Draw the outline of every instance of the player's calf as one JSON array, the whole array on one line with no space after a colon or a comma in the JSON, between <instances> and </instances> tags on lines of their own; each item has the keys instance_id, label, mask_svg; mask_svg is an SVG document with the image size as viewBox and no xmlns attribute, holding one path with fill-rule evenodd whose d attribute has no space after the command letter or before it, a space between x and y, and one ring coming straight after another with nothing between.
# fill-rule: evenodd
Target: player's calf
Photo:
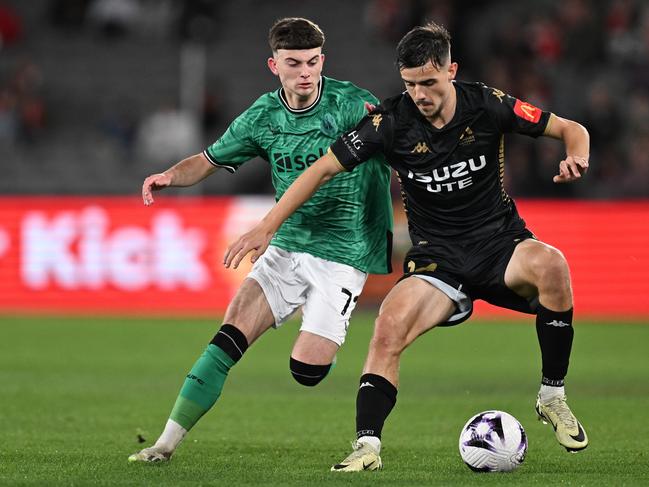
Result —
<instances>
[{"instance_id":1,"label":"player's calf","mask_svg":"<svg viewBox=\"0 0 649 487\"><path fill-rule=\"evenodd\" d=\"M219 398L230 369L240 360L248 347L248 341L244 334L233 325L223 324L215 336L188 373L163 431L156 444L128 457L130 462L140 462L155 463L168 461L187 433L198 421L216 402Z\"/></svg>"},{"instance_id":2,"label":"player's calf","mask_svg":"<svg viewBox=\"0 0 649 487\"><path fill-rule=\"evenodd\" d=\"M289 366L292 375L297 382L306 386L313 387L322 381L328 374L332 368L332 364L322 365L318 365L308 364L297 360L291 357Z\"/></svg>"}]
</instances>

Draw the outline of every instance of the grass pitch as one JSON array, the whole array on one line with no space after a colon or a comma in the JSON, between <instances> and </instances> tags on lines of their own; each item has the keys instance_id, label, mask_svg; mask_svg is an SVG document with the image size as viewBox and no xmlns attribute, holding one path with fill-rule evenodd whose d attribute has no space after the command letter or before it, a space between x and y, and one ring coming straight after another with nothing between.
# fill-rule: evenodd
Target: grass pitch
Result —
<instances>
[{"instance_id":1,"label":"grass pitch","mask_svg":"<svg viewBox=\"0 0 649 487\"><path fill-rule=\"evenodd\" d=\"M186 372L219 326L217 322L200 320L85 318L0 318L0 485L385 485L617 485L649 485L649 454L646 446L649 403L649 325L578 322L567 391L571 406L588 431L591 443L586 451L570 455L556 443L551 427L536 421L533 409L539 378L539 354L532 320L502 324L473 321L451 329L437 329L420 338L403 356L398 402L383 431L383 471L346 474L328 472L330 466L349 454L354 428L356 388L371 331L372 315L356 314L334 372L316 388L308 389L295 383L288 372L288 356L298 328L295 321L261 338L231 372L218 405L200 421L168 465L128 464L126 456L153 442L163 426ZM521 468L511 474L475 474L460 461L457 443L461 427L471 415L486 409L504 409L519 419L529 436L528 456Z\"/></svg>"}]
</instances>

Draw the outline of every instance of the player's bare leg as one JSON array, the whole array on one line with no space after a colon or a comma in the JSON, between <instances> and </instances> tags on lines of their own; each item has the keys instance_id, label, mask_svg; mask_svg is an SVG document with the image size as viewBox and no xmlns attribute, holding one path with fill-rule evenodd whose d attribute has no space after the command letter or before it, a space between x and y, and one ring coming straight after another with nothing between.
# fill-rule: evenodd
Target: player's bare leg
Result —
<instances>
[{"instance_id":1,"label":"player's bare leg","mask_svg":"<svg viewBox=\"0 0 649 487\"><path fill-rule=\"evenodd\" d=\"M538 295L540 305L537 315L536 326L542 357L542 382L536 404L536 411L540 419L553 425L559 443L571 452L582 450L588 446L588 438L582 426L572 413L566 402L564 379L567 373L574 331L572 326L573 308L573 300L569 268L564 256L555 248L544 243L530 239L519 244L516 248L505 273L505 284L520 295L528 298Z\"/></svg>"},{"instance_id":2,"label":"player's bare leg","mask_svg":"<svg viewBox=\"0 0 649 487\"><path fill-rule=\"evenodd\" d=\"M360 383L357 399L357 439L353 444L354 451L340 463L332 467L332 471L349 471L376 470L382 467L380 456L380 440L382 428L385 421L395 404L399 377L398 372L401 353L420 335L448 319L455 309L455 304L443 293L424 280L414 277L410 277L398 283L385 298L375 323L374 331Z\"/></svg>"},{"instance_id":3,"label":"player's bare leg","mask_svg":"<svg viewBox=\"0 0 649 487\"><path fill-rule=\"evenodd\" d=\"M299 334L294 345L291 355L290 362L290 369L292 374L296 381L305 386L315 386L326 377L333 367L336 354L339 348L338 344L331 340L302 329Z\"/></svg>"},{"instance_id":4,"label":"player's bare leg","mask_svg":"<svg viewBox=\"0 0 649 487\"><path fill-rule=\"evenodd\" d=\"M260 336L273 325L274 319L270 306L260 286L254 279L245 279L226 312L222 326L187 376L163 432L154 445L130 456L129 462L147 462L151 463L168 461L187 433L202 416L213 406L219 397L230 368L241 358L248 347Z\"/></svg>"},{"instance_id":5,"label":"player's bare leg","mask_svg":"<svg viewBox=\"0 0 649 487\"><path fill-rule=\"evenodd\" d=\"M383 376L398 388L398 371L401 352L420 335L448 319L452 314L456 305L442 292L427 282L416 277L410 277L401 281L388 293L381 306L378 317L375 321L375 326L363 372L375 374Z\"/></svg>"}]
</instances>

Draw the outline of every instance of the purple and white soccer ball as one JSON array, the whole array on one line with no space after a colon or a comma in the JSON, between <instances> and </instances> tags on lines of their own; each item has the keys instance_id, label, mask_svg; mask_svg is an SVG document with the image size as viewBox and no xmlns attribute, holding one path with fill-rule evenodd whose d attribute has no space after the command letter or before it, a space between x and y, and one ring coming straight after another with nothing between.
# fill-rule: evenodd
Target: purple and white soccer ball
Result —
<instances>
[{"instance_id":1,"label":"purple and white soccer ball","mask_svg":"<svg viewBox=\"0 0 649 487\"><path fill-rule=\"evenodd\" d=\"M471 470L478 472L508 472L514 470L523 463L527 449L527 438L524 430L520 423L511 415L505 412L493 410L479 413L468 420L461 432L459 440L459 448L462 459Z\"/></svg>"}]
</instances>

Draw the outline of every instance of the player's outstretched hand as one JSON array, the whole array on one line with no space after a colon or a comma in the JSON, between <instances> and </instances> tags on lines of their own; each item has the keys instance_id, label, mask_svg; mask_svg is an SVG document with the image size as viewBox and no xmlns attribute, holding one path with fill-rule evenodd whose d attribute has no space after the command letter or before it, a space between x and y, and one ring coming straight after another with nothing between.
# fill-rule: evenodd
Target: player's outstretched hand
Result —
<instances>
[{"instance_id":1,"label":"player's outstretched hand","mask_svg":"<svg viewBox=\"0 0 649 487\"><path fill-rule=\"evenodd\" d=\"M368 114L374 111L376 107L377 106L369 102L364 102L364 107Z\"/></svg>"},{"instance_id":2,"label":"player's outstretched hand","mask_svg":"<svg viewBox=\"0 0 649 487\"><path fill-rule=\"evenodd\" d=\"M553 177L553 182L558 183L566 183L575 181L581 178L587 171L589 166L588 159L584 157L572 156L568 156L566 159L561 161L559 167L559 174Z\"/></svg>"},{"instance_id":3,"label":"player's outstretched hand","mask_svg":"<svg viewBox=\"0 0 649 487\"><path fill-rule=\"evenodd\" d=\"M248 253L252 252L251 261L253 263L265 252L273 236L273 232L265 228L262 222L250 231L242 235L234 242L228 246L224 258L224 264L227 269L231 266L236 269L241 261Z\"/></svg>"},{"instance_id":4,"label":"player's outstretched hand","mask_svg":"<svg viewBox=\"0 0 649 487\"><path fill-rule=\"evenodd\" d=\"M155 191L160 190L171 185L171 178L168 174L162 173L149 175L144 181L142 188L142 196L145 207L155 203L151 192Z\"/></svg>"}]
</instances>

